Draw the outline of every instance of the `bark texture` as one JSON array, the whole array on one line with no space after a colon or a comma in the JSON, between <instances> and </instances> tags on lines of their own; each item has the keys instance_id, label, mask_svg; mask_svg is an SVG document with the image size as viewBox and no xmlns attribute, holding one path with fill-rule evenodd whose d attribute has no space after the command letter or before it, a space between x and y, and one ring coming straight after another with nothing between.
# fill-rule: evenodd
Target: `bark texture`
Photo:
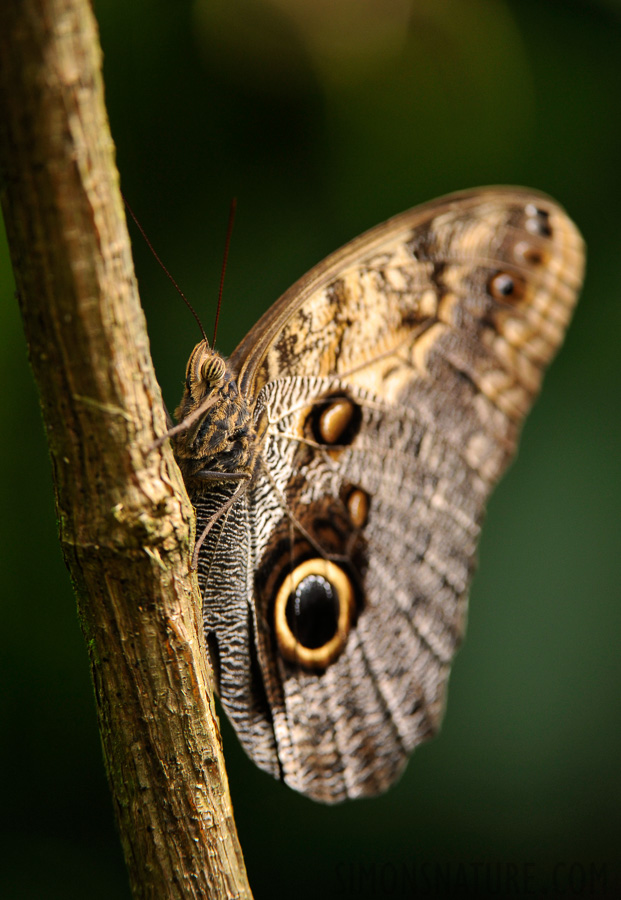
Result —
<instances>
[{"instance_id":1,"label":"bark texture","mask_svg":"<svg viewBox=\"0 0 621 900\"><path fill-rule=\"evenodd\" d=\"M98 33L90 5L86 0L2 0L0 7L0 164L2 168L2 201L32 368L39 388L54 477L60 539L78 598L79 612L90 655L104 755L134 897L250 897L250 892L235 828L204 650L197 583L188 571L194 516L169 446L149 452L154 440L166 427L160 392L152 367L143 314L140 307L104 101Z\"/></svg>"}]
</instances>

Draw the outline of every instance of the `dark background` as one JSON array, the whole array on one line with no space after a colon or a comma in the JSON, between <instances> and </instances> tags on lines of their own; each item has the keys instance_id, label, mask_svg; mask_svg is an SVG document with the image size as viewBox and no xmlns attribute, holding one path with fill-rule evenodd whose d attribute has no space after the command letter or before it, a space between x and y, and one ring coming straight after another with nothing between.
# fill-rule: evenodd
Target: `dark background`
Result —
<instances>
[{"instance_id":1,"label":"dark background","mask_svg":"<svg viewBox=\"0 0 621 900\"><path fill-rule=\"evenodd\" d=\"M520 456L492 500L482 542L466 642L454 665L445 724L439 738L417 750L401 782L383 798L323 809L274 782L247 762L227 726L224 737L235 811L255 897L417 896L405 877L418 878L418 895L430 894L429 876L468 886L473 896L514 891L589 896L618 874L621 796L620 656L621 344L621 3L535 0L176 0L99 0L96 5L104 51L107 99L124 191L162 257L211 329L230 198L239 202L226 285L218 348L229 353L257 318L296 278L351 237L404 209L450 191L491 183L525 184L549 192L565 205L584 233L589 249L587 284L566 342L524 432ZM128 888L103 770L87 661L69 581L57 543L49 466L4 244L0 253L0 355L4 438L0 443L3 490L0 708L1 760L0 896L4 898L127 898ZM138 237L135 258L157 370L169 408L178 401L187 356L199 337L196 325Z\"/></svg>"}]
</instances>

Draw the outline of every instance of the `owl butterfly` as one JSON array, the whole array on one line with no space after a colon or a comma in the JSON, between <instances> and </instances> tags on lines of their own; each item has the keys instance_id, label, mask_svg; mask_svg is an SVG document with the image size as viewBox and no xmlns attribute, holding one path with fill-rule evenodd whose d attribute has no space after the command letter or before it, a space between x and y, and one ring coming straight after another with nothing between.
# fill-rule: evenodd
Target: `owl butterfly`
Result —
<instances>
[{"instance_id":1,"label":"owl butterfly","mask_svg":"<svg viewBox=\"0 0 621 900\"><path fill-rule=\"evenodd\" d=\"M316 266L267 311L227 362L202 340L190 355L177 425L169 434L197 515L196 563L202 595L205 634L222 704L246 751L258 766L315 800L329 803L381 793L397 779L414 747L435 734L441 722L451 661L464 633L468 592L486 500L514 453L522 421L538 393L545 368L561 344L581 284L584 261L583 242L574 224L550 198L522 189L501 187L464 192L415 208L367 232Z\"/></svg>"}]
</instances>

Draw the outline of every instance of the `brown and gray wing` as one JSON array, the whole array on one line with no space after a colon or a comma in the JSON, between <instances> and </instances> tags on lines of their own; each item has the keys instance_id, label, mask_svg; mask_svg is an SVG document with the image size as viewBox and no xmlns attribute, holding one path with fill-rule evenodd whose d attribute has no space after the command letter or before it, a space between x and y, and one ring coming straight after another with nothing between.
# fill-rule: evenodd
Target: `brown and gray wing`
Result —
<instances>
[{"instance_id":1,"label":"brown and gray wing","mask_svg":"<svg viewBox=\"0 0 621 900\"><path fill-rule=\"evenodd\" d=\"M281 777L272 718L257 660L255 635L257 631L254 609L250 602L253 591L251 539L247 502L245 496L217 519L208 534L198 559L197 572L203 603L204 632L221 701L246 751L260 767L276 777ZM222 485L193 499L197 514L197 535L201 535L207 524L228 502L236 486Z\"/></svg>"},{"instance_id":2,"label":"brown and gray wing","mask_svg":"<svg viewBox=\"0 0 621 900\"><path fill-rule=\"evenodd\" d=\"M441 718L450 663L464 629L467 595L488 483L472 469L461 453L428 424L400 413L398 406L385 411L373 396L353 387L348 391L361 415L358 432L349 446L326 453L295 441L295 413L279 419L280 434L273 433L250 498L254 539L257 646L284 778L294 788L326 803L380 792L395 780L413 747L436 732ZM274 597L284 577L302 561L314 562L320 575L323 559L334 561L354 586L355 613L342 653L326 666L313 671L280 653L274 616ZM306 416L313 417L313 398L321 399L334 383L292 378L279 382L278 392L303 390L312 397ZM262 398L269 404L273 398L267 388Z\"/></svg>"},{"instance_id":3,"label":"brown and gray wing","mask_svg":"<svg viewBox=\"0 0 621 900\"><path fill-rule=\"evenodd\" d=\"M563 211L549 199L516 190L491 190L448 200L389 222L344 250L303 283L313 285L300 304L294 297L273 316L279 326L262 352L251 353L240 366L247 383L258 387L255 410L258 427L266 429L261 465L248 497L256 613L256 646L284 778L293 787L325 803L380 792L396 779L413 747L436 731L441 718L449 666L464 629L468 590L486 498L514 452L520 426L539 389L543 371L562 341L583 276L582 238ZM286 574L306 560L331 560L354 584L354 610L343 649L325 665L313 668L281 653L274 618L274 599Z\"/></svg>"}]
</instances>

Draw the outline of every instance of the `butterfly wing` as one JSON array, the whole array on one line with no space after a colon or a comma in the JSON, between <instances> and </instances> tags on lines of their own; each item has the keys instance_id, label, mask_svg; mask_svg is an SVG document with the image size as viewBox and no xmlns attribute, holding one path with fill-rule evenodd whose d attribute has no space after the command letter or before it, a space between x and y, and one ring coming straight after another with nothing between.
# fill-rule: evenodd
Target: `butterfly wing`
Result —
<instances>
[{"instance_id":1,"label":"butterfly wing","mask_svg":"<svg viewBox=\"0 0 621 900\"><path fill-rule=\"evenodd\" d=\"M241 589L253 599L244 613L251 650L243 677L230 675L228 711L250 756L296 789L324 803L379 793L396 779L414 746L438 731L450 665L465 626L467 596L486 499L513 454L521 424L539 390L544 369L560 345L581 285L584 257L581 236L563 211L551 199L521 189L491 188L449 197L410 211L368 232L316 267L273 306L242 343L231 360L241 391L250 399L263 446L253 483L236 509L248 536L239 567ZM223 609L205 600L207 631L217 635ZM218 533L224 547L230 517ZM220 655L229 639L219 628ZM241 687L254 700L240 700ZM247 703L255 703L251 722Z\"/></svg>"}]
</instances>

